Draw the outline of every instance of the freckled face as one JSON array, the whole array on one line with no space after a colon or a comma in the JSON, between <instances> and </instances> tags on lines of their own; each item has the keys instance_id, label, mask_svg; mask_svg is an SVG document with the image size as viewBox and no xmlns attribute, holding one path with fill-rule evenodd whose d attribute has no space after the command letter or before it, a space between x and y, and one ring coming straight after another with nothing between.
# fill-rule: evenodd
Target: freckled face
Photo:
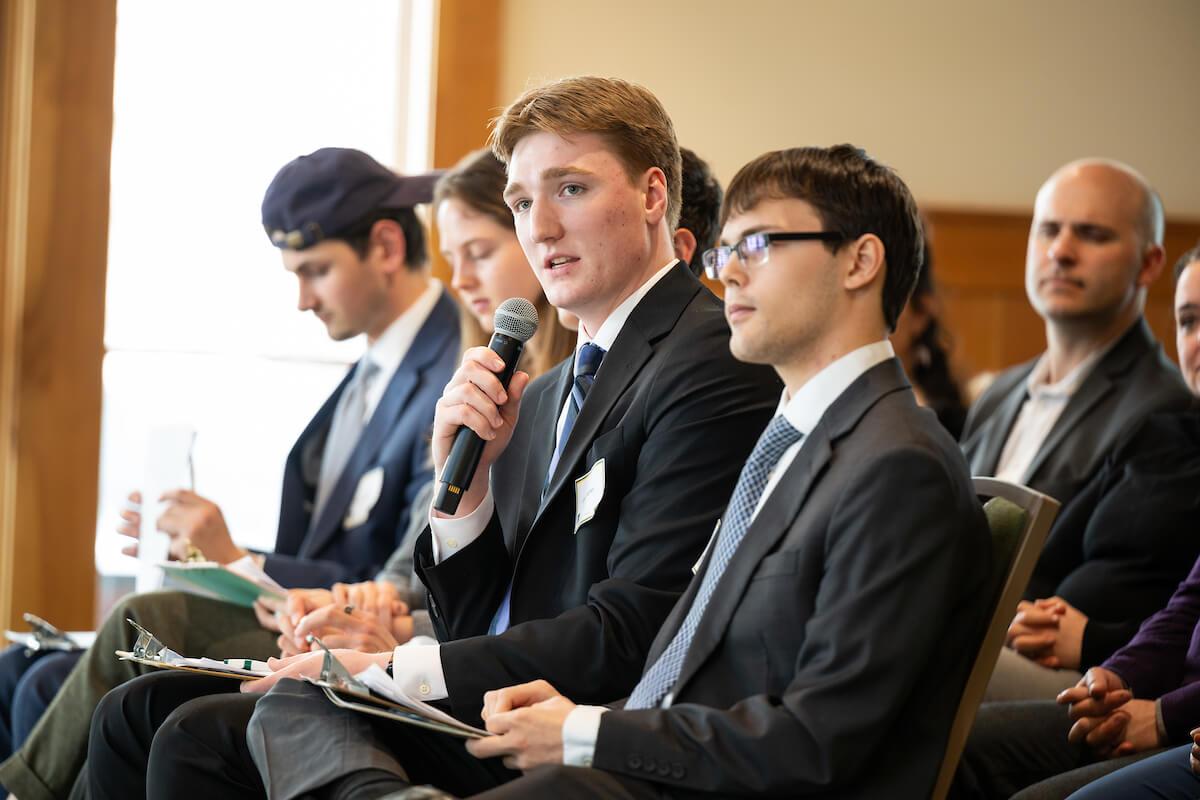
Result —
<instances>
[{"instance_id":1,"label":"freckled face","mask_svg":"<svg viewBox=\"0 0 1200 800\"><path fill-rule=\"evenodd\" d=\"M576 314L591 334L614 309L642 283L652 248L650 230L646 220L646 189L633 181L604 138L595 134L577 134L568 139L549 132L537 132L518 141L509 160L505 201L513 211L518 239L550 303Z\"/></svg>"}]
</instances>

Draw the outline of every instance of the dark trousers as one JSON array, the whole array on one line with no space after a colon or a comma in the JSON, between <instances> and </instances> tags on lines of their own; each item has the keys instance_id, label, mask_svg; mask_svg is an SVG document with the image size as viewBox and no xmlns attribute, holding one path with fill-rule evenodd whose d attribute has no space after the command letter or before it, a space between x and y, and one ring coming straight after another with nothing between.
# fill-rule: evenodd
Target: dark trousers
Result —
<instances>
[{"instance_id":1,"label":"dark trousers","mask_svg":"<svg viewBox=\"0 0 1200 800\"><path fill-rule=\"evenodd\" d=\"M157 635L165 645L187 656L238 657L264 659L277 653L276 635L259 627L252 610L196 595L172 591L130 596L120 602L97 632L96 644L83 655L22 747L0 765L0 782L22 800L64 800L72 795L85 760L91 719L97 703L110 690L152 669L115 657L114 650L129 650L137 635L125 621L129 617Z\"/></svg>"},{"instance_id":2,"label":"dark trousers","mask_svg":"<svg viewBox=\"0 0 1200 800\"><path fill-rule=\"evenodd\" d=\"M22 745L57 693L70 671L81 656L82 652L40 651L27 655L23 646L14 644L0 653L0 761L5 760ZM0 786L0 795L6 791Z\"/></svg>"},{"instance_id":3,"label":"dark trousers","mask_svg":"<svg viewBox=\"0 0 1200 800\"><path fill-rule=\"evenodd\" d=\"M254 696L216 696L182 705L158 731L151 753L148 798L262 798L267 793L264 783L255 783L261 773L271 785L271 797L340 800L375 798L415 785L432 785L453 795L495 798L617 798L645 800L662 796L653 785L595 770L556 766L537 769L525 775L506 769L498 760L479 761L466 752L462 739L333 707L318 689L302 682L285 680L266 695L259 696L248 727L246 721Z\"/></svg>"},{"instance_id":4,"label":"dark trousers","mask_svg":"<svg viewBox=\"0 0 1200 800\"><path fill-rule=\"evenodd\" d=\"M1189 759L1191 744L1165 751L1123 768L1089 784L1071 796L1071 800L1194 800L1200 796L1200 778L1192 772Z\"/></svg>"},{"instance_id":5,"label":"dark trousers","mask_svg":"<svg viewBox=\"0 0 1200 800\"><path fill-rule=\"evenodd\" d=\"M159 792L158 777L148 774L154 738L163 726L175 724L174 712L194 702L198 703L210 697L240 699L242 695L234 695L241 685L239 680L181 672L159 671L136 678L109 692L97 706L90 729L86 773L89 800L118 800L147 797L148 784L152 795L177 796L175 790ZM254 696L245 697L247 708L241 724L243 728L253 707Z\"/></svg>"},{"instance_id":6,"label":"dark trousers","mask_svg":"<svg viewBox=\"0 0 1200 800\"><path fill-rule=\"evenodd\" d=\"M1085 744L1073 745L1066 740L1072 724L1066 708L1052 701L1021 701L1017 702L987 703L981 706L973 726L956 775L952 795L957 800L982 798L1000 800L1012 797L1022 800L1059 800L1100 777L1161 751L1157 750L1099 762Z\"/></svg>"}]
</instances>

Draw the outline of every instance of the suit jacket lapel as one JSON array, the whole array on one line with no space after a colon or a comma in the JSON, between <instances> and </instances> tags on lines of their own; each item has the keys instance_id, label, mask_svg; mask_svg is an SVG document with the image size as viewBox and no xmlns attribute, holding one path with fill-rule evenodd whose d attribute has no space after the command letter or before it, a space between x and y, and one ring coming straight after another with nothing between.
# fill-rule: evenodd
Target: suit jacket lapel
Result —
<instances>
[{"instance_id":1,"label":"suit jacket lapel","mask_svg":"<svg viewBox=\"0 0 1200 800\"><path fill-rule=\"evenodd\" d=\"M638 304L622 328L610 351L606 354L582 409L569 436L539 511L539 515L570 482L577 462L583 458L613 405L635 380L643 366L654 353L653 344L672 329L686 305L703 286L690 274L686 265L680 263L659 281ZM559 412L566 396L565 389L560 397ZM574 368L569 366L566 381L570 380Z\"/></svg>"},{"instance_id":2,"label":"suit jacket lapel","mask_svg":"<svg viewBox=\"0 0 1200 800\"><path fill-rule=\"evenodd\" d=\"M530 452L524 473L528 478L524 487L517 530L528 531L543 502L543 490L556 443L557 423L572 382L574 357L567 359L555 368L557 372L550 387L540 395L531 428Z\"/></svg>"},{"instance_id":3,"label":"suit jacket lapel","mask_svg":"<svg viewBox=\"0 0 1200 800\"><path fill-rule=\"evenodd\" d=\"M868 409L886 394L910 388L897 359L893 358L873 367L857 379L830 407L811 433L752 523L716 587L687 653L676 688L682 688L712 653L723 637L732 617L761 561L789 530L831 459L836 441L851 431ZM691 583L696 587L704 574L699 571Z\"/></svg>"},{"instance_id":4,"label":"suit jacket lapel","mask_svg":"<svg viewBox=\"0 0 1200 800\"><path fill-rule=\"evenodd\" d=\"M1087 417L1095 406L1114 389L1116 383L1124 373L1134 366L1139 358L1154 346L1154 340L1145 321L1141 318L1101 360L1071 397L1032 461L1024 478L1026 483L1030 482L1049 457L1059 449L1064 441Z\"/></svg>"},{"instance_id":5,"label":"suit jacket lapel","mask_svg":"<svg viewBox=\"0 0 1200 800\"><path fill-rule=\"evenodd\" d=\"M1029 371L1021 375L1016 390L1012 391L1001 403L992 417L977 433L984 438L979 449L971 460L970 467L973 475L995 475L1003 449L1020 411L1028 396L1024 385L1033 367L1031 364Z\"/></svg>"},{"instance_id":6,"label":"suit jacket lapel","mask_svg":"<svg viewBox=\"0 0 1200 800\"><path fill-rule=\"evenodd\" d=\"M385 443L419 383L421 373L449 347L456 328L456 310L444 291L393 375L384 394L359 438L318 519L314 521L311 533L305 540L301 555L318 552L338 531L360 479Z\"/></svg>"}]
</instances>

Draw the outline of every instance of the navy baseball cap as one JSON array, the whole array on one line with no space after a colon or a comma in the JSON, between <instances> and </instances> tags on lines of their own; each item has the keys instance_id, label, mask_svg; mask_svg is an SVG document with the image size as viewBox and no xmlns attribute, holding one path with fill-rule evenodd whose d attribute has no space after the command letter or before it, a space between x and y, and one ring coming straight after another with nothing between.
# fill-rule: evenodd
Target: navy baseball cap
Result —
<instances>
[{"instance_id":1,"label":"navy baseball cap","mask_svg":"<svg viewBox=\"0 0 1200 800\"><path fill-rule=\"evenodd\" d=\"M267 190L262 201L262 222L272 244L281 249L305 249L323 240L361 233L360 227L380 209L400 209L431 202L435 183L441 172L403 177L389 169L364 152L346 148L322 148L292 161L279 170Z\"/></svg>"}]
</instances>

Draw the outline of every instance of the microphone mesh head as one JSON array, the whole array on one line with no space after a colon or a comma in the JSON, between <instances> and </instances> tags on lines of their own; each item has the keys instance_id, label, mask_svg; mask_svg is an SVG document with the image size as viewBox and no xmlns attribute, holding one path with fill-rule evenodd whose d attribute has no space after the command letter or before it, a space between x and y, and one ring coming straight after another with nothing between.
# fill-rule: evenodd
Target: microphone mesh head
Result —
<instances>
[{"instance_id":1,"label":"microphone mesh head","mask_svg":"<svg viewBox=\"0 0 1200 800\"><path fill-rule=\"evenodd\" d=\"M511 298L501 303L494 315L494 331L522 342L528 341L536 332L539 321L537 311L533 303L523 298Z\"/></svg>"}]
</instances>

